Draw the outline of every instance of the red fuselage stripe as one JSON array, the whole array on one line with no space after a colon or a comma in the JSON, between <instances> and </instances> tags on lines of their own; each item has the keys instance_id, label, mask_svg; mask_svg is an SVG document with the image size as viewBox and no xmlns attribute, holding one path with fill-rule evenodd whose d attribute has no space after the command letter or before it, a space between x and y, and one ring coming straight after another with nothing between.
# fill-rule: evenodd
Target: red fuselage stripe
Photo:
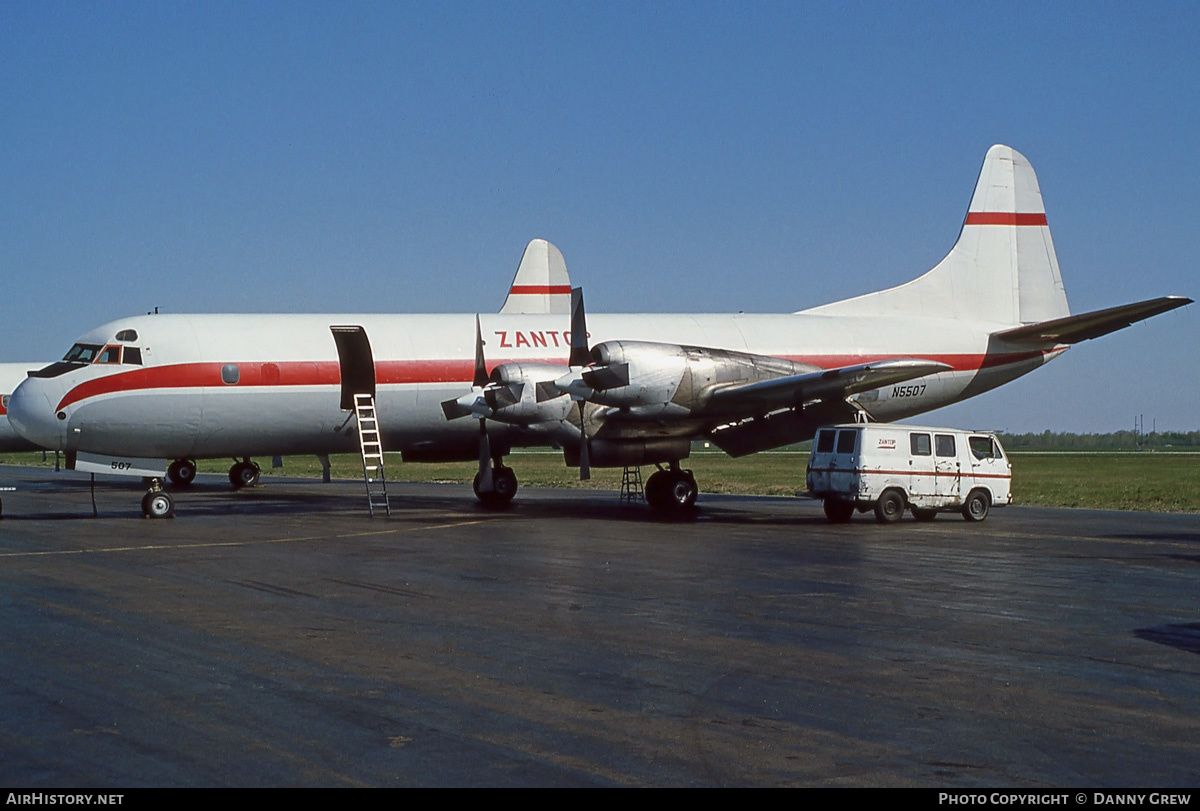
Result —
<instances>
[{"instance_id":1,"label":"red fuselage stripe","mask_svg":"<svg viewBox=\"0 0 1200 811\"><path fill-rule=\"evenodd\" d=\"M341 386L340 366L337 361L293 361L273 363L236 363L240 376L236 385L225 384L222 378L222 363L211 362L139 368L85 381L68 391L58 404L56 410L96 396L120 392L208 387L229 388L272 386ZM406 385L426 383L462 383L465 387L474 375L474 362L468 359L444 360L391 361L383 360L375 362L376 385ZM997 355L973 354L947 355L922 355L921 358L946 363L956 371L974 371L1038 358L1049 353L1041 350ZM826 369L909 356L822 355L818 356L791 356L786 359ZM519 362L567 365L566 357L524 358ZM513 359L503 359L488 363L489 370Z\"/></svg>"},{"instance_id":2,"label":"red fuselage stripe","mask_svg":"<svg viewBox=\"0 0 1200 811\"><path fill-rule=\"evenodd\" d=\"M510 290L510 294L528 295L539 294L565 294L569 295L571 291L570 285L513 285Z\"/></svg>"},{"instance_id":3,"label":"red fuselage stripe","mask_svg":"<svg viewBox=\"0 0 1200 811\"><path fill-rule=\"evenodd\" d=\"M969 212L965 221L965 225L998 225L1021 226L1044 226L1048 225L1045 213L984 212Z\"/></svg>"}]
</instances>

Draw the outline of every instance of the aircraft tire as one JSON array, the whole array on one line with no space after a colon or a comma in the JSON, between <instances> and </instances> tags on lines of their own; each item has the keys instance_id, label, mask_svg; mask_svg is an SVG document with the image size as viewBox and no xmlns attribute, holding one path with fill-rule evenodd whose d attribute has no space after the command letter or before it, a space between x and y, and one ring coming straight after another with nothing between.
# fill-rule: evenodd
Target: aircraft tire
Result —
<instances>
[{"instance_id":1,"label":"aircraft tire","mask_svg":"<svg viewBox=\"0 0 1200 811\"><path fill-rule=\"evenodd\" d=\"M493 490L488 492L481 492L479 484L479 474L476 475L473 481L473 489L476 496L483 505L491 507L505 506L510 503L515 496L518 489L518 482L515 472L509 467L500 467L493 470Z\"/></svg>"},{"instance_id":2,"label":"aircraft tire","mask_svg":"<svg viewBox=\"0 0 1200 811\"><path fill-rule=\"evenodd\" d=\"M895 523L903 516L905 509L905 497L901 491L893 488L883 492L877 501L874 509L877 521L886 524Z\"/></svg>"},{"instance_id":3,"label":"aircraft tire","mask_svg":"<svg viewBox=\"0 0 1200 811\"><path fill-rule=\"evenodd\" d=\"M855 509L854 502L835 500L837 499L828 498L823 501L823 509L826 516L830 523L838 524L843 523L848 523L853 516Z\"/></svg>"},{"instance_id":4,"label":"aircraft tire","mask_svg":"<svg viewBox=\"0 0 1200 811\"><path fill-rule=\"evenodd\" d=\"M666 506L673 512L685 512L694 508L698 493L698 486L692 474L688 471L671 471L669 477L665 482L663 500Z\"/></svg>"},{"instance_id":5,"label":"aircraft tire","mask_svg":"<svg viewBox=\"0 0 1200 811\"><path fill-rule=\"evenodd\" d=\"M176 488L182 488L191 486L193 484L197 470L195 462L188 460L176 460L170 466L167 472L167 476L172 486Z\"/></svg>"},{"instance_id":6,"label":"aircraft tire","mask_svg":"<svg viewBox=\"0 0 1200 811\"><path fill-rule=\"evenodd\" d=\"M971 490L962 508L962 514L965 520L972 522L980 522L987 518L990 508L990 498L987 492L981 489Z\"/></svg>"},{"instance_id":7,"label":"aircraft tire","mask_svg":"<svg viewBox=\"0 0 1200 811\"><path fill-rule=\"evenodd\" d=\"M927 522L932 521L936 518L938 511L935 509L929 509L913 507L911 511L915 520L921 522Z\"/></svg>"},{"instance_id":8,"label":"aircraft tire","mask_svg":"<svg viewBox=\"0 0 1200 811\"><path fill-rule=\"evenodd\" d=\"M160 490L155 490L146 493L142 499L141 506L144 517L157 519L174 517L174 503L169 494Z\"/></svg>"},{"instance_id":9,"label":"aircraft tire","mask_svg":"<svg viewBox=\"0 0 1200 811\"><path fill-rule=\"evenodd\" d=\"M647 504L655 509L665 509L664 491L667 483L668 472L659 470L652 474L646 481L644 487L644 494Z\"/></svg>"},{"instance_id":10,"label":"aircraft tire","mask_svg":"<svg viewBox=\"0 0 1200 811\"><path fill-rule=\"evenodd\" d=\"M261 470L257 464L247 461L234 464L231 468L229 474L229 478L234 489L240 489L257 485L260 478Z\"/></svg>"}]
</instances>

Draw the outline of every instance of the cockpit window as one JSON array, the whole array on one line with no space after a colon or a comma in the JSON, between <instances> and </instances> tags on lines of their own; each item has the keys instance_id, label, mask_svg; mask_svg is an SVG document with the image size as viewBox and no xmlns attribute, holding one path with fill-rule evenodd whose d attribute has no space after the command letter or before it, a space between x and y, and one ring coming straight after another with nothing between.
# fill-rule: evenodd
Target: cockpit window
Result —
<instances>
[{"instance_id":1,"label":"cockpit window","mask_svg":"<svg viewBox=\"0 0 1200 811\"><path fill-rule=\"evenodd\" d=\"M116 364L120 363L121 349L119 346L107 346L101 352L95 363L102 364Z\"/></svg>"},{"instance_id":2,"label":"cockpit window","mask_svg":"<svg viewBox=\"0 0 1200 811\"><path fill-rule=\"evenodd\" d=\"M136 347L125 347L123 350L123 364L142 365L142 361L140 348Z\"/></svg>"},{"instance_id":3,"label":"cockpit window","mask_svg":"<svg viewBox=\"0 0 1200 811\"><path fill-rule=\"evenodd\" d=\"M89 344L75 344L63 358L64 362L81 363L90 363L94 361L103 348L102 346Z\"/></svg>"},{"instance_id":4,"label":"cockpit window","mask_svg":"<svg viewBox=\"0 0 1200 811\"><path fill-rule=\"evenodd\" d=\"M134 342L138 340L138 335L135 329L127 329L118 332L115 337L117 341L125 341Z\"/></svg>"}]
</instances>

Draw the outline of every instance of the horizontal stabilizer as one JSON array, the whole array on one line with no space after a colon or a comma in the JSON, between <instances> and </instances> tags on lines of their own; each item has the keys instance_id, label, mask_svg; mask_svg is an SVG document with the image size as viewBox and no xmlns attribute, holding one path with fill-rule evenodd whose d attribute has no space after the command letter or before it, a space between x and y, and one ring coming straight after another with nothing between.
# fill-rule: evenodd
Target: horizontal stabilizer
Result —
<instances>
[{"instance_id":1,"label":"horizontal stabilizer","mask_svg":"<svg viewBox=\"0 0 1200 811\"><path fill-rule=\"evenodd\" d=\"M720 389L711 394L710 404L725 410L735 407L744 407L750 410L768 410L787 407L819 399L843 399L857 393L953 369L948 364L922 359L893 359L783 377Z\"/></svg>"},{"instance_id":2,"label":"horizontal stabilizer","mask_svg":"<svg viewBox=\"0 0 1200 811\"><path fill-rule=\"evenodd\" d=\"M1011 343L1052 344L1071 344L1099 337L1129 326L1134 323L1191 303L1191 299L1179 296L1168 296L1096 311L1049 320L995 332L992 337Z\"/></svg>"}]
</instances>

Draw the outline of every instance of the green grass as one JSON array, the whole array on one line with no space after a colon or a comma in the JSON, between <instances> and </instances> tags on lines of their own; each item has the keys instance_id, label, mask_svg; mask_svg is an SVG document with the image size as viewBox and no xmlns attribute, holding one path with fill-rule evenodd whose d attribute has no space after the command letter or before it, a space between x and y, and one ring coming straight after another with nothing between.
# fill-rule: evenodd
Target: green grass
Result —
<instances>
[{"instance_id":1,"label":"green grass","mask_svg":"<svg viewBox=\"0 0 1200 811\"><path fill-rule=\"evenodd\" d=\"M1015 504L1149 511L1200 512L1200 454L1124 453L1028 454L1012 454ZM792 495L803 489L807 452L771 452L734 460L718 452L698 452L682 464L694 471L703 493ZM578 482L578 470L565 467L561 454L545 452L516 452L505 459L516 471L522 486L587 488L615 490L620 486L620 469L593 469L590 482ZM470 483L477 469L475 462L426 464L402 463L398 455L388 455L388 479L395 481ZM273 470L268 459L258 459L266 475L320 477L321 469L315 457L287 457L283 468ZM361 460L352 454L332 457L334 478L357 478L362 475ZM0 463L53 467L53 456L43 463L40 453L0 455ZM231 460L209 460L199 463L202 472L227 474ZM652 467L642 470L648 477Z\"/></svg>"}]
</instances>

